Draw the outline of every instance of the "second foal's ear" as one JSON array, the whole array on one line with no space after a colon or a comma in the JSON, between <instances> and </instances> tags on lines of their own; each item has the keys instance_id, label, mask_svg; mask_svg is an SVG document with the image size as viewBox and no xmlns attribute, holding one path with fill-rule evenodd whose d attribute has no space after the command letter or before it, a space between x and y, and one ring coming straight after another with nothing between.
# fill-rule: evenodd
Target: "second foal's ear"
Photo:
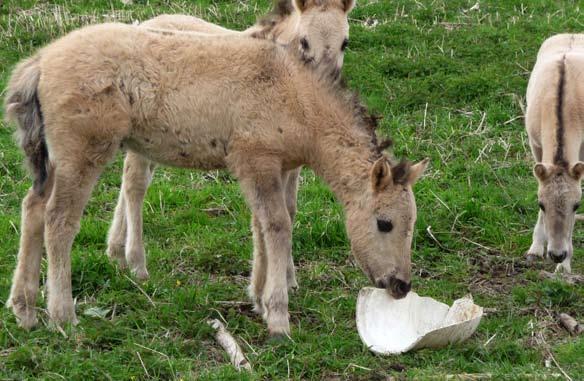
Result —
<instances>
[{"instance_id":1,"label":"second foal's ear","mask_svg":"<svg viewBox=\"0 0 584 381\"><path fill-rule=\"evenodd\" d=\"M354 8L355 4L355 0L343 0L343 8L346 14L347 13L348 13Z\"/></svg>"},{"instance_id":2,"label":"second foal's ear","mask_svg":"<svg viewBox=\"0 0 584 381\"><path fill-rule=\"evenodd\" d=\"M551 174L551 167L544 165L546 164L540 163L536 163L533 169L533 172L536 178L542 182L548 179Z\"/></svg>"},{"instance_id":3,"label":"second foal's ear","mask_svg":"<svg viewBox=\"0 0 584 381\"><path fill-rule=\"evenodd\" d=\"M379 192L383 191L386 187L392 183L392 176L391 169L385 157L382 157L373 164L370 175L372 187L375 192Z\"/></svg>"},{"instance_id":4,"label":"second foal's ear","mask_svg":"<svg viewBox=\"0 0 584 381\"><path fill-rule=\"evenodd\" d=\"M584 162L576 162L570 169L570 174L574 179L579 180L581 179L584 174Z\"/></svg>"},{"instance_id":5,"label":"second foal's ear","mask_svg":"<svg viewBox=\"0 0 584 381\"><path fill-rule=\"evenodd\" d=\"M426 170L430 160L429 158L425 158L425 159L415 164L410 167L410 171L408 175L408 182L409 184L414 185L419 179L423 174L425 170Z\"/></svg>"},{"instance_id":6,"label":"second foal's ear","mask_svg":"<svg viewBox=\"0 0 584 381\"><path fill-rule=\"evenodd\" d=\"M293 5L296 10L299 14L300 13L304 12L311 1L312 0L292 0Z\"/></svg>"}]
</instances>

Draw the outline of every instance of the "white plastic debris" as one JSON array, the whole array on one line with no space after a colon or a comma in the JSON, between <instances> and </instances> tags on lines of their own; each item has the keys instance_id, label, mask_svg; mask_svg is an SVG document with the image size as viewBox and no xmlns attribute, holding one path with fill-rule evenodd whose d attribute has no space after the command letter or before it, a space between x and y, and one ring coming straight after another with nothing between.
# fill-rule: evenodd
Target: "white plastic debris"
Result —
<instances>
[{"instance_id":1,"label":"white plastic debris","mask_svg":"<svg viewBox=\"0 0 584 381\"><path fill-rule=\"evenodd\" d=\"M414 292L410 292L405 298L397 300L391 297L385 289L369 288L364 288L359 292L356 311L357 328L360 336L365 345L372 351L379 354L397 354L423 348L436 348L463 341L467 339L474 333L480 322L484 309L474 303L471 294L455 301L451 307L428 297L421 297Z\"/></svg>"}]
</instances>

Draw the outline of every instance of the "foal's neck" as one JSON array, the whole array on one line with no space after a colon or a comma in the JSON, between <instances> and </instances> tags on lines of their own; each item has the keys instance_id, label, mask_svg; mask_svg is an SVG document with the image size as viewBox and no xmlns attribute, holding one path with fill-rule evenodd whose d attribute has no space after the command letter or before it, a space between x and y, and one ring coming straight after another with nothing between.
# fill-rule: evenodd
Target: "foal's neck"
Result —
<instances>
[{"instance_id":1,"label":"foal's neck","mask_svg":"<svg viewBox=\"0 0 584 381\"><path fill-rule=\"evenodd\" d=\"M371 138L363 131L354 126L322 125L316 131L313 144L314 151L307 163L331 188L339 200L346 206L354 200L356 196L361 194L367 190L369 185L370 170L373 162L378 154L372 147Z\"/></svg>"}]
</instances>

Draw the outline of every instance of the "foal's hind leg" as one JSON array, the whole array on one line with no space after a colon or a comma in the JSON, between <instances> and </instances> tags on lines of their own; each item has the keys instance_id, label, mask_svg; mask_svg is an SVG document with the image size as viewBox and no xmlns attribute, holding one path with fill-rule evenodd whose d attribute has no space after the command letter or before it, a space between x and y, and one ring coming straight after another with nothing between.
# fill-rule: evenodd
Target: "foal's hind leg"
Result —
<instances>
[{"instance_id":1,"label":"foal's hind leg","mask_svg":"<svg viewBox=\"0 0 584 381\"><path fill-rule=\"evenodd\" d=\"M55 182L52 194L48 202L45 218L45 241L48 259L48 278L47 282L49 315L53 323L59 324L67 322L77 323L72 295L70 254L73 241L80 227L80 220L85 206L103 166L91 162L80 156L78 162L69 162L57 161L55 176ZM101 156L112 157L105 152L100 152Z\"/></svg>"},{"instance_id":2,"label":"foal's hind leg","mask_svg":"<svg viewBox=\"0 0 584 381\"><path fill-rule=\"evenodd\" d=\"M17 265L13 278L10 296L6 304L7 307L12 308L13 312L17 318L20 326L26 329L30 329L37 324L35 307L39 285L40 269L43 247L44 218L47 201L51 193L53 180L53 169L49 173L49 177L42 192L37 192L31 188L22 203L21 229L20 246Z\"/></svg>"},{"instance_id":3,"label":"foal's hind leg","mask_svg":"<svg viewBox=\"0 0 584 381\"><path fill-rule=\"evenodd\" d=\"M146 266L145 253L143 239L143 228L142 209L146 192L150 184L155 166L147 159L130 151L126 157L124 168L124 176L122 190L124 194L126 210L126 235L125 252L126 260L133 274L140 280L146 280L149 276Z\"/></svg>"},{"instance_id":4,"label":"foal's hind leg","mask_svg":"<svg viewBox=\"0 0 584 381\"><path fill-rule=\"evenodd\" d=\"M293 228L295 218L297 210L297 198L298 186L301 168L301 167L285 172L284 172L282 180L285 188L286 202L288 212L290 216L292 228ZM292 290L297 290L299 286L296 279L296 274L292 252L291 252L288 259L287 272L287 278L288 288Z\"/></svg>"}]
</instances>

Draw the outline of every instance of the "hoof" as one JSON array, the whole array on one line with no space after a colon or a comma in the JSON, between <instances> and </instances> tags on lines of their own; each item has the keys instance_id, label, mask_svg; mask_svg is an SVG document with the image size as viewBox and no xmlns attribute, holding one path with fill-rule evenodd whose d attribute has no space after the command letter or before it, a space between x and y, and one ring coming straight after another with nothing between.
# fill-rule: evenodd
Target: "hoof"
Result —
<instances>
[{"instance_id":1,"label":"hoof","mask_svg":"<svg viewBox=\"0 0 584 381\"><path fill-rule=\"evenodd\" d=\"M23 303L18 303L14 302L12 297L6 302L6 307L12 310L17 320L18 326L24 329L29 330L36 326L38 322L36 315L36 310L34 306L28 306Z\"/></svg>"},{"instance_id":2,"label":"hoof","mask_svg":"<svg viewBox=\"0 0 584 381\"><path fill-rule=\"evenodd\" d=\"M132 273L138 281L143 282L147 281L149 278L149 274L146 268L141 268L143 269L132 270Z\"/></svg>"},{"instance_id":3,"label":"hoof","mask_svg":"<svg viewBox=\"0 0 584 381\"><path fill-rule=\"evenodd\" d=\"M107 249L107 255L111 261L117 263L118 267L123 270L127 269L128 265L125 256L125 249L124 245L120 245L110 244Z\"/></svg>"},{"instance_id":4,"label":"hoof","mask_svg":"<svg viewBox=\"0 0 584 381\"><path fill-rule=\"evenodd\" d=\"M68 324L70 324L74 326L78 324L78 320L76 316L73 303L67 304L54 307L49 307L49 316L51 324L57 325L62 327Z\"/></svg>"},{"instance_id":5,"label":"hoof","mask_svg":"<svg viewBox=\"0 0 584 381\"><path fill-rule=\"evenodd\" d=\"M535 254L529 253L527 253L525 257L527 265L533 265L539 261L542 257Z\"/></svg>"},{"instance_id":6,"label":"hoof","mask_svg":"<svg viewBox=\"0 0 584 381\"><path fill-rule=\"evenodd\" d=\"M289 336L290 332L290 328L288 319L287 314L284 316L280 316L276 317L271 314L265 320L267 321L269 334L271 336L277 336L281 335L287 337Z\"/></svg>"},{"instance_id":7,"label":"hoof","mask_svg":"<svg viewBox=\"0 0 584 381\"><path fill-rule=\"evenodd\" d=\"M268 338L267 343L272 345L276 345L285 343L289 341L289 335L281 333L270 333Z\"/></svg>"},{"instance_id":8,"label":"hoof","mask_svg":"<svg viewBox=\"0 0 584 381\"><path fill-rule=\"evenodd\" d=\"M253 305L253 312L261 316L263 316L265 311L261 298L262 297L256 297L251 285L248 288L248 295Z\"/></svg>"},{"instance_id":9,"label":"hoof","mask_svg":"<svg viewBox=\"0 0 584 381\"><path fill-rule=\"evenodd\" d=\"M570 274L571 272L571 267L570 265L566 265L563 263L559 263L556 267L554 272L558 274Z\"/></svg>"}]
</instances>

